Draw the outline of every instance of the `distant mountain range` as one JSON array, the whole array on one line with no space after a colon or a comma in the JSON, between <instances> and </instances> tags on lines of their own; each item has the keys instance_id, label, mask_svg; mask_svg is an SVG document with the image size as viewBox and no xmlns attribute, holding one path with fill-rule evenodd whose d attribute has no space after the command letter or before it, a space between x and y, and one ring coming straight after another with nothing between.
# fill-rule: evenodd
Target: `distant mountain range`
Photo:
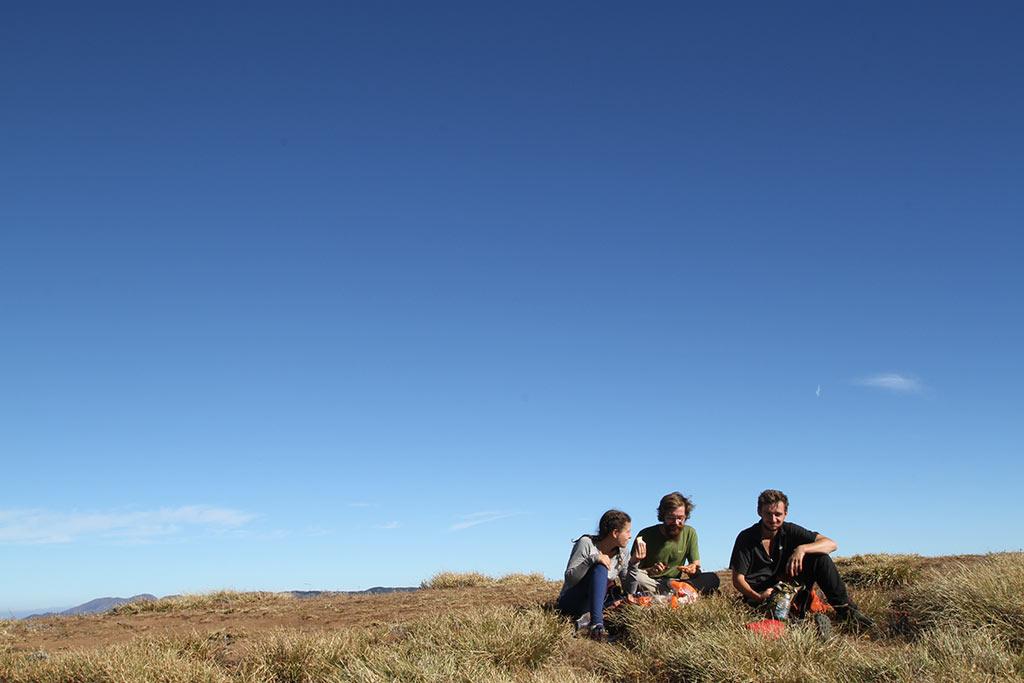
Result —
<instances>
[{"instance_id":1,"label":"distant mountain range","mask_svg":"<svg viewBox=\"0 0 1024 683\"><path fill-rule=\"evenodd\" d=\"M158 598L151 594L139 594L129 598L111 597L98 598L68 609L58 612L49 612L29 615L27 619L57 616L70 616L101 613L123 604L135 602L156 600Z\"/></svg>"},{"instance_id":2,"label":"distant mountain range","mask_svg":"<svg viewBox=\"0 0 1024 683\"><path fill-rule=\"evenodd\" d=\"M123 604L135 602L157 600L158 598L151 594L140 594L128 598L112 597L98 598L65 610L30 614L24 618L28 619L43 618L58 616L69 616L95 614L103 613ZM354 591L287 591L283 592L300 599L306 599L333 595L356 594L375 594L416 591L419 587L392 587L376 586L364 590ZM16 619L19 614L15 613Z\"/></svg>"}]
</instances>

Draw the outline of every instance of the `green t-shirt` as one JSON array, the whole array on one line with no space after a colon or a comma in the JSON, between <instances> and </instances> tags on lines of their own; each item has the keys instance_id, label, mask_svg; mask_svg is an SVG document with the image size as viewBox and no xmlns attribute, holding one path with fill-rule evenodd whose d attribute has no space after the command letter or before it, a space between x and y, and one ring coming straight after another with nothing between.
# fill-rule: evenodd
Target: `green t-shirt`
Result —
<instances>
[{"instance_id":1,"label":"green t-shirt","mask_svg":"<svg viewBox=\"0 0 1024 683\"><path fill-rule=\"evenodd\" d=\"M662 574L656 575L657 578L679 578L681 574L678 566L692 563L699 560L699 555L697 535L695 529L685 524L677 539L669 539L662 533L662 524L645 528L638 533L638 538L643 538L647 548L646 558L639 563L639 568L646 570L658 562L668 565L669 569Z\"/></svg>"}]
</instances>

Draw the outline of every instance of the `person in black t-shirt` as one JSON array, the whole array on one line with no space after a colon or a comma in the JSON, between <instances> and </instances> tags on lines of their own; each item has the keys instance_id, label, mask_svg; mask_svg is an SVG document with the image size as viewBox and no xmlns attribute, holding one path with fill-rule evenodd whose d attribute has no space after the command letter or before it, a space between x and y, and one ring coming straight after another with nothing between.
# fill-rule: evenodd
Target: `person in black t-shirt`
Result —
<instances>
[{"instance_id":1,"label":"person in black t-shirt","mask_svg":"<svg viewBox=\"0 0 1024 683\"><path fill-rule=\"evenodd\" d=\"M733 585L749 605L760 605L770 597L779 580L789 580L812 589L816 582L839 617L858 626L870 626L874 623L850 601L845 586L829 554L837 550L837 545L832 539L785 520L788 510L788 497L779 490L765 490L758 497L757 509L760 521L739 533L734 544L730 564Z\"/></svg>"}]
</instances>

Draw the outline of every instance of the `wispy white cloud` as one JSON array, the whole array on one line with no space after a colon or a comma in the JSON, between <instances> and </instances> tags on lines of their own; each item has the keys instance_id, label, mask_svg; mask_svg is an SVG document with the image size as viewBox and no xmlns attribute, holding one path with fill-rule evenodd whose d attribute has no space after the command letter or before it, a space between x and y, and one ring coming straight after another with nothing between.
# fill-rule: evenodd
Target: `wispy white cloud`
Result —
<instances>
[{"instance_id":1,"label":"wispy white cloud","mask_svg":"<svg viewBox=\"0 0 1024 683\"><path fill-rule=\"evenodd\" d=\"M225 531L238 529L254 519L255 515L237 510L204 505L193 505L173 508L161 508L153 510L121 510L109 512L65 512L37 509L0 510L0 543L44 544L67 543L83 538L100 538L141 541L178 535L188 530Z\"/></svg>"},{"instance_id":2,"label":"wispy white cloud","mask_svg":"<svg viewBox=\"0 0 1024 683\"><path fill-rule=\"evenodd\" d=\"M524 513L512 511L482 511L463 516L460 520L449 527L449 531L456 531L461 530L482 524L484 524L519 515Z\"/></svg>"},{"instance_id":3,"label":"wispy white cloud","mask_svg":"<svg viewBox=\"0 0 1024 683\"><path fill-rule=\"evenodd\" d=\"M400 522L396 521L388 521L388 522L380 524L375 525L375 528L385 530L391 530L399 528L401 526Z\"/></svg>"},{"instance_id":4,"label":"wispy white cloud","mask_svg":"<svg viewBox=\"0 0 1024 683\"><path fill-rule=\"evenodd\" d=\"M918 379L895 373L883 373L857 379L852 382L856 385L886 390L898 393L921 393L924 389L923 385Z\"/></svg>"}]
</instances>

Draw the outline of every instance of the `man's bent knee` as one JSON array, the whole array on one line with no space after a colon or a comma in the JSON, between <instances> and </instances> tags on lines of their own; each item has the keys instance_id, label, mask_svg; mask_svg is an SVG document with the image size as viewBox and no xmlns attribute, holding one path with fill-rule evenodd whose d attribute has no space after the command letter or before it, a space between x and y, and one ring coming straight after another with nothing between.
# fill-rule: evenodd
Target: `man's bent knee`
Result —
<instances>
[{"instance_id":1,"label":"man's bent knee","mask_svg":"<svg viewBox=\"0 0 1024 683\"><path fill-rule=\"evenodd\" d=\"M657 580L652 578L645 570L641 569L637 571L637 586L639 591L654 593L658 591L659 584Z\"/></svg>"}]
</instances>

